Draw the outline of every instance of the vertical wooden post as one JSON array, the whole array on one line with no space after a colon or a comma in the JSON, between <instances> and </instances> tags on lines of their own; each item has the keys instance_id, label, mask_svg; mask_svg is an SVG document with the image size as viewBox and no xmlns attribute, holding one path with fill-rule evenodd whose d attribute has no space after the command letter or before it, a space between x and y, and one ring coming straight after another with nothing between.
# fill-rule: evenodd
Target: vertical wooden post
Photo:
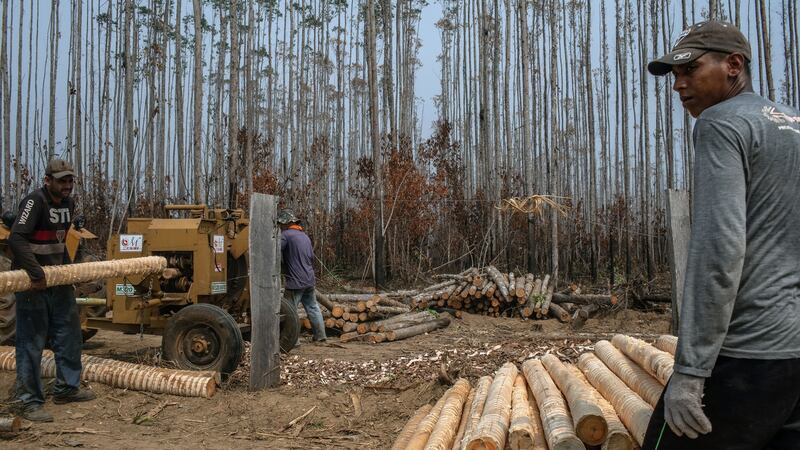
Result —
<instances>
[{"instance_id":1,"label":"vertical wooden post","mask_svg":"<svg viewBox=\"0 0 800 450\"><path fill-rule=\"evenodd\" d=\"M678 329L680 309L682 301L691 229L689 195L687 191L667 190L667 206L669 257L671 273L672 297L672 333L677 335Z\"/></svg>"},{"instance_id":2,"label":"vertical wooden post","mask_svg":"<svg viewBox=\"0 0 800 450\"><path fill-rule=\"evenodd\" d=\"M254 390L277 386L280 380L279 327L280 293L280 232L276 225L278 197L262 194L252 193L250 205L249 246L249 264L251 323L251 363L249 389Z\"/></svg>"}]
</instances>

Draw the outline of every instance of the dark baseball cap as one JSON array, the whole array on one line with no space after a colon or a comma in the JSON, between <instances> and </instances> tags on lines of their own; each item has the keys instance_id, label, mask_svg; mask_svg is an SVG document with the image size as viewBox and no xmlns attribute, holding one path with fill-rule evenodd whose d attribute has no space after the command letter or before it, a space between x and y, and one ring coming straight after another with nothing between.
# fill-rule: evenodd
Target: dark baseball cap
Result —
<instances>
[{"instance_id":1,"label":"dark baseball cap","mask_svg":"<svg viewBox=\"0 0 800 450\"><path fill-rule=\"evenodd\" d=\"M695 24L680 34L671 52L649 63L647 67L651 75L661 76L671 72L673 66L690 63L710 51L732 54L738 53L744 56L747 61L751 61L751 48L747 39L736 26L730 23L718 21L706 21Z\"/></svg>"},{"instance_id":2,"label":"dark baseball cap","mask_svg":"<svg viewBox=\"0 0 800 450\"><path fill-rule=\"evenodd\" d=\"M74 176L75 174L72 165L68 161L61 159L53 159L48 162L45 172L45 174L54 178L59 179L65 176L69 175Z\"/></svg>"}]
</instances>

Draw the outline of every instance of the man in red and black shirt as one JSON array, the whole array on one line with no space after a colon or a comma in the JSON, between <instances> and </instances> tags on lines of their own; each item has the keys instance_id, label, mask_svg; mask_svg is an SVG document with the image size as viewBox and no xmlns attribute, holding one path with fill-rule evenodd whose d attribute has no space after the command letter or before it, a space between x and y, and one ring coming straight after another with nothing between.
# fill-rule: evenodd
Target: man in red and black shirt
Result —
<instances>
[{"instance_id":1,"label":"man in red and black shirt","mask_svg":"<svg viewBox=\"0 0 800 450\"><path fill-rule=\"evenodd\" d=\"M73 285L48 287L42 266L70 264L65 242L74 212L74 201L70 197L74 182L74 172L71 165L64 160L56 159L48 163L45 173L44 186L22 199L8 242L13 254L13 268L26 270L31 279L31 291L16 293L16 397L20 404L20 415L31 421L48 422L53 420L52 415L43 409L45 399L41 376L41 357L45 344L49 343L55 354L57 374L53 400L58 404L95 399L93 391L80 389L81 357L82 338L78 308L75 299Z\"/></svg>"}]
</instances>

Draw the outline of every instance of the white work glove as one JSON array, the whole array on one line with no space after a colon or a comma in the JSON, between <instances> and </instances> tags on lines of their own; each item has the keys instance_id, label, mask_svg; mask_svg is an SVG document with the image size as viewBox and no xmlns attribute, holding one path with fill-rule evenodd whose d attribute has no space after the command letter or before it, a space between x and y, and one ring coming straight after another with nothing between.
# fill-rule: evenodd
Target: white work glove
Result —
<instances>
[{"instance_id":1,"label":"white work glove","mask_svg":"<svg viewBox=\"0 0 800 450\"><path fill-rule=\"evenodd\" d=\"M712 431L712 426L708 418L703 411L701 401L703 393L705 378L688 375L675 372L669 381L664 397L665 419L672 431L678 436L685 435L693 440L701 434L706 434Z\"/></svg>"}]
</instances>

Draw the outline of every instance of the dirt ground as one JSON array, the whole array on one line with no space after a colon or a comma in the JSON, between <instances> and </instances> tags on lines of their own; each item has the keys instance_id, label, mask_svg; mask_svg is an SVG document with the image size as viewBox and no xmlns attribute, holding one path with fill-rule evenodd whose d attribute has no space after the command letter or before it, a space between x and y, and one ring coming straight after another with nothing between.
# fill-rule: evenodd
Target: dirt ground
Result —
<instances>
[{"instance_id":1,"label":"dirt ground","mask_svg":"<svg viewBox=\"0 0 800 450\"><path fill-rule=\"evenodd\" d=\"M322 449L333 448L386 449L412 413L424 403L435 401L445 390L441 373L474 379L492 372L506 361L521 361L550 351L570 361L591 348L594 342L620 332L650 340L669 331L669 314L619 309L591 319L579 333L554 320L528 321L468 315L454 322L446 329L401 341L378 344L355 343L339 344L335 337L326 344L312 344L307 340L282 359L282 387L261 392L248 392L244 374L235 374L212 399L187 398L116 389L93 382L90 387L99 395L96 401L80 404L55 405L48 401L45 407L55 415L55 423L31 425L16 435L0 435L0 447L26 448L65 447L130 449L155 448L229 448ZM158 363L160 337L131 335L102 331L86 344L85 353L134 362ZM158 406L165 406L153 420L137 426L133 419ZM0 372L0 392L6 393L13 387L14 373ZM310 410L309 415L288 428L289 423ZM357 403L362 411L357 415Z\"/></svg>"}]
</instances>

